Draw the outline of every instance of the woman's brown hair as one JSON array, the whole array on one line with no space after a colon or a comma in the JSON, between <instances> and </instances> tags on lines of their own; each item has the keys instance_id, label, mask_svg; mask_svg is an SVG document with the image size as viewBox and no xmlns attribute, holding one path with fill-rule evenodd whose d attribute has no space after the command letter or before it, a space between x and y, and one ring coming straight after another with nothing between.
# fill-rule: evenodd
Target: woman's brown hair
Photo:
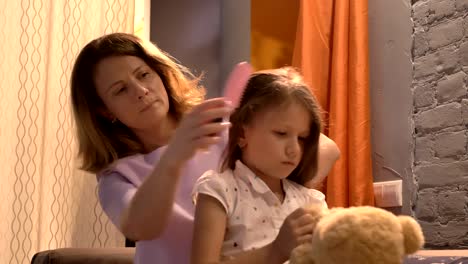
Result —
<instances>
[{"instance_id":1,"label":"woman's brown hair","mask_svg":"<svg viewBox=\"0 0 468 264\"><path fill-rule=\"evenodd\" d=\"M82 160L82 169L91 172L97 173L119 158L144 152L143 146L129 128L119 122L114 123L101 114L106 108L97 93L95 82L96 65L105 58L119 56L134 56L140 58L160 76L168 94L169 102L169 113L175 120L179 121L185 112L202 101L205 94L204 88L199 85L199 79L194 77L188 69L177 63L175 59L161 50L155 45L149 42L145 42L133 35L124 33L112 33L93 40L86 45L80 52L73 67L71 79L71 95L73 111L75 119L79 146L79 155Z\"/></svg>"},{"instance_id":2,"label":"woman's brown hair","mask_svg":"<svg viewBox=\"0 0 468 264\"><path fill-rule=\"evenodd\" d=\"M305 142L303 154L301 161L297 167L287 178L298 183L303 184L312 179L315 175L317 171L319 139L322 125L320 108L316 99L297 71L290 67L283 67L283 68L258 72L253 74L249 80L239 103L239 107L235 109L230 118L232 125L229 131L229 139L228 144L225 150L221 168L223 171L227 169L234 169L236 161L241 159L241 150L238 145L238 141L243 132L243 127L250 124L259 112L265 111L274 107L277 108L293 102L301 104L307 110L311 117L310 133Z\"/></svg>"}]
</instances>

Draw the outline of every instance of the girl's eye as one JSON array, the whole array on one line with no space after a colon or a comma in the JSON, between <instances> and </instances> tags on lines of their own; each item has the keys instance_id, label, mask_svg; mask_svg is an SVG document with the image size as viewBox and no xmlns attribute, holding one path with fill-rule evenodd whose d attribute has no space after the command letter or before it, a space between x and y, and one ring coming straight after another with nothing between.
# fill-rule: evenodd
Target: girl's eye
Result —
<instances>
[{"instance_id":1,"label":"girl's eye","mask_svg":"<svg viewBox=\"0 0 468 264\"><path fill-rule=\"evenodd\" d=\"M279 136L284 136L288 133L281 131L274 131L275 134Z\"/></svg>"}]
</instances>

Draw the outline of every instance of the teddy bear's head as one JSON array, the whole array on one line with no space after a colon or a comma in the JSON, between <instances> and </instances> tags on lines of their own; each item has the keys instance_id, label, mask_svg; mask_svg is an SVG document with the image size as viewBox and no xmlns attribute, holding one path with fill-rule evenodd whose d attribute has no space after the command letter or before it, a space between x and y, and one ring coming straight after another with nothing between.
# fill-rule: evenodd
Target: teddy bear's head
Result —
<instances>
[{"instance_id":1,"label":"teddy bear's head","mask_svg":"<svg viewBox=\"0 0 468 264\"><path fill-rule=\"evenodd\" d=\"M419 224L412 218L408 216L397 216L383 209L367 206L360 207L325 209L318 207L311 207L312 215L319 215L311 243L299 246L292 252L290 264L340 264L344 263L353 264L401 264L404 256L415 252L424 245L424 238Z\"/></svg>"}]
</instances>

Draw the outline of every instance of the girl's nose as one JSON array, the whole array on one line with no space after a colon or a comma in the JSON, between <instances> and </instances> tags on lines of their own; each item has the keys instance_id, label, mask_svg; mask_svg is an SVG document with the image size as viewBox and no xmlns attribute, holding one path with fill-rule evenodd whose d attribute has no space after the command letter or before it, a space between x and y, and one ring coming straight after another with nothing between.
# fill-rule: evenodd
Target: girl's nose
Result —
<instances>
[{"instance_id":1,"label":"girl's nose","mask_svg":"<svg viewBox=\"0 0 468 264\"><path fill-rule=\"evenodd\" d=\"M286 154L288 158L296 158L296 157L300 151L300 144L295 139L293 143L292 141L286 148Z\"/></svg>"}]
</instances>

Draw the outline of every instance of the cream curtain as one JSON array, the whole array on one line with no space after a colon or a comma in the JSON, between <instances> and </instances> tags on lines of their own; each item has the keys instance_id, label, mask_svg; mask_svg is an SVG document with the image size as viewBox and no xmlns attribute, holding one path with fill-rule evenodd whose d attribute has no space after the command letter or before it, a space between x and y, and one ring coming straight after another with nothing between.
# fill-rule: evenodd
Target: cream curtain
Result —
<instances>
[{"instance_id":1,"label":"cream curtain","mask_svg":"<svg viewBox=\"0 0 468 264\"><path fill-rule=\"evenodd\" d=\"M41 250L63 247L104 247L124 245L124 239L106 218L96 200L96 178L77 169L76 148L69 96L69 78L74 60L81 47L96 36L117 31L133 32L135 0L33 0L0 0L0 171L0 263L29 263L33 254Z\"/></svg>"}]
</instances>

